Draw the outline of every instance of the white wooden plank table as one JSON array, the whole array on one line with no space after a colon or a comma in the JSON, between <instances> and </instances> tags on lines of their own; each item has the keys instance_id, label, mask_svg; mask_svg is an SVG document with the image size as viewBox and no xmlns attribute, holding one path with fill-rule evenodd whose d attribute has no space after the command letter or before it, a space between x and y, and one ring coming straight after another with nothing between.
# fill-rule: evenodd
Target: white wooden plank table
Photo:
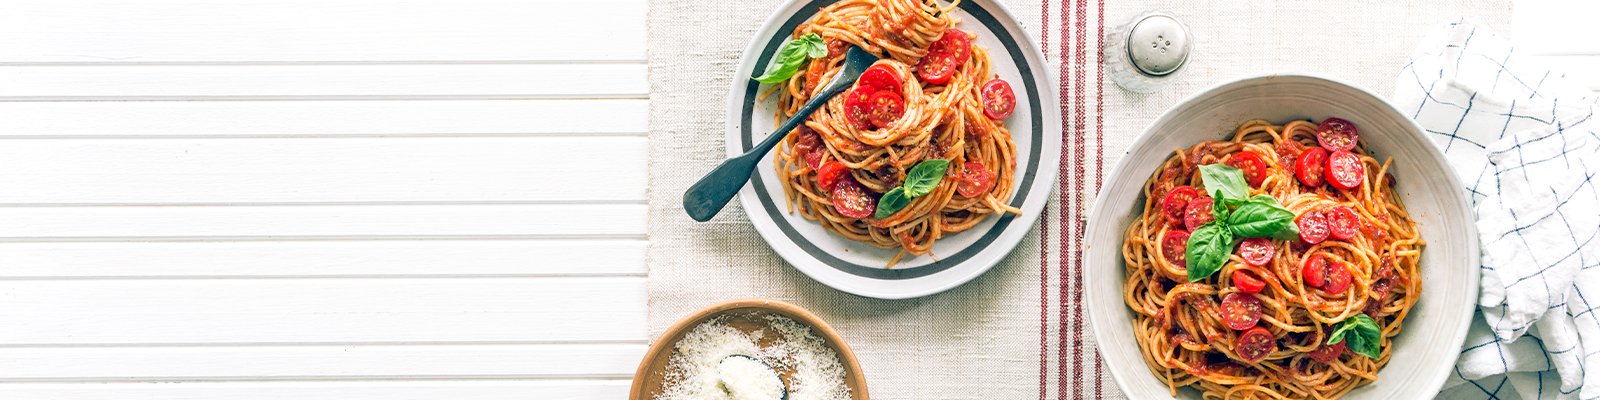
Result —
<instances>
[{"instance_id":1,"label":"white wooden plank table","mask_svg":"<svg viewBox=\"0 0 1600 400\"><path fill-rule=\"evenodd\" d=\"M409 1L246 1L239 2L90 0L0 3L0 399L360 399L620 399L646 346L645 229L647 84L645 58L645 0ZM1579 19L1600 13L1592 2L1519 1L1513 38L1522 48L1585 77L1590 87L1600 91L1600 45Z\"/></svg>"}]
</instances>

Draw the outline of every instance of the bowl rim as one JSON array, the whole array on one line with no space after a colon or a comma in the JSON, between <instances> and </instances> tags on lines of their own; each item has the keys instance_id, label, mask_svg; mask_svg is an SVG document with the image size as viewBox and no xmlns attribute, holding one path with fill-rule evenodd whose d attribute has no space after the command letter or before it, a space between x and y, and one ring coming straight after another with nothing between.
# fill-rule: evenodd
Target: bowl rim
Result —
<instances>
[{"instance_id":1,"label":"bowl rim","mask_svg":"<svg viewBox=\"0 0 1600 400\"><path fill-rule=\"evenodd\" d=\"M752 308L788 317L808 326L827 343L836 344L829 347L835 350L847 374L845 378L846 385L852 387L852 400L869 400L865 377L858 360L853 351L835 329L818 316L805 308L780 300L764 298L740 298L715 303L688 314L666 329L649 347L641 361L632 380L628 400L651 400L644 379L648 373L653 360L670 354L675 344L692 328L713 317L735 309Z\"/></svg>"},{"instance_id":2,"label":"bowl rim","mask_svg":"<svg viewBox=\"0 0 1600 400\"><path fill-rule=\"evenodd\" d=\"M1156 127L1175 117L1178 110L1195 105L1200 101L1235 86L1263 82L1268 83L1277 78L1298 78L1322 81L1354 90L1382 104L1382 110L1394 114L1413 134L1426 131L1412 118L1405 115L1386 98L1345 80L1312 73L1286 72L1272 72L1243 75L1223 81L1190 94L1166 109L1163 113L1147 125L1129 145L1129 149L1137 148L1143 143L1154 140ZM1451 329L1450 342L1458 344L1464 343L1477 308L1477 296L1480 286L1480 273L1471 273L1466 276L1472 293L1471 298L1453 311L1460 316L1454 326L1443 327ZM1126 312L1127 306L1119 301L1115 306L1089 307L1091 330L1097 339L1115 335L1110 330L1107 312L1113 311L1100 308L1114 308L1116 312ZM1090 241L1099 224L1117 223L1102 216L1112 200L1104 193L1099 193L1087 214L1086 239ZM1424 136L1422 140L1428 147L1432 163L1443 166L1449 187L1465 188L1445 154L1434 141ZM1476 213L1464 189L1436 195L1463 208L1469 216ZM1450 368L1442 368L1420 384L1431 392L1438 392L1449 377ZM1126 371L1107 367L1115 383L1129 396ZM1124 154L1107 174L1115 176L1134 161L1131 154ZM1465 251L1470 266L1475 271L1481 263L1479 251ZM1464 224L1467 238L1478 239L1478 234L1474 220ZM1110 341L1096 340L1097 351L1109 352ZM1450 357L1452 366L1461 354L1457 353ZM1095 303L1096 296L1085 296L1085 301ZM1084 252L1085 262L1092 256L1093 252ZM1090 275L1095 268L1088 268L1085 273ZM1148 367L1138 370L1147 373Z\"/></svg>"}]
</instances>

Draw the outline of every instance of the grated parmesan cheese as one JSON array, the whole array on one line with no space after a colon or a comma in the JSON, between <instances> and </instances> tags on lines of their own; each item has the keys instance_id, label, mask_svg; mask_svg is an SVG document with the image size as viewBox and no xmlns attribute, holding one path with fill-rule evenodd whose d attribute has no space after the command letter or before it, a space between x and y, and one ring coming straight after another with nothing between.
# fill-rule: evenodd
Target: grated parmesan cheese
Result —
<instances>
[{"instance_id":1,"label":"grated parmesan cheese","mask_svg":"<svg viewBox=\"0 0 1600 400\"><path fill-rule=\"evenodd\" d=\"M767 330L759 330L746 334L726 324L727 316L715 317L695 327L674 345L661 392L654 400L725 400L776 399L770 389L761 389L762 385L781 384L785 380L770 380L764 384L758 383L761 374L771 375L773 369L792 371L787 378L787 400L850 400L850 389L844 383L845 371L835 352L825 346L825 341L814 335L809 327L783 316L768 314L763 317L776 335L769 346L764 348L757 345L767 334ZM724 364L724 360L740 360L744 357L728 358L735 355L747 356L747 363L736 362ZM752 391L740 390L747 387L757 389Z\"/></svg>"}]
</instances>

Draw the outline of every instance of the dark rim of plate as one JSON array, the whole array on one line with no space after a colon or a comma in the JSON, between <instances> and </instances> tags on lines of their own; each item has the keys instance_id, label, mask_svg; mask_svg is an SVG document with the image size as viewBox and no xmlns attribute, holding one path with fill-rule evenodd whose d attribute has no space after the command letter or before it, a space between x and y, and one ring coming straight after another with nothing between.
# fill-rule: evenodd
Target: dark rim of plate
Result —
<instances>
[{"instance_id":1,"label":"dark rim of plate","mask_svg":"<svg viewBox=\"0 0 1600 400\"><path fill-rule=\"evenodd\" d=\"M1005 214L975 242L955 254L923 266L901 269L889 269L864 266L842 260L824 251L802 235L789 223L766 190L760 174L753 174L751 178L754 190L765 211L787 237L815 259L838 270L861 277L885 280L899 280L917 278L934 274L961 264L982 251L1001 235L1014 220L1017 215ZM1032 144L1026 168L1021 179L1020 189L1014 195L1010 205L1020 208L1027 198L1037 174L1043 138L1043 119L1039 94L1033 71L1011 33L984 8L971 2L962 2L958 6L996 35L1019 70L1030 106ZM804 5L783 24L765 46L757 60L769 60L788 36L784 32L792 32L801 23L808 20L823 7L839 0L821 0ZM751 127L755 101L760 83L750 79L746 89L741 112L740 138L743 151L749 151L753 145Z\"/></svg>"}]
</instances>

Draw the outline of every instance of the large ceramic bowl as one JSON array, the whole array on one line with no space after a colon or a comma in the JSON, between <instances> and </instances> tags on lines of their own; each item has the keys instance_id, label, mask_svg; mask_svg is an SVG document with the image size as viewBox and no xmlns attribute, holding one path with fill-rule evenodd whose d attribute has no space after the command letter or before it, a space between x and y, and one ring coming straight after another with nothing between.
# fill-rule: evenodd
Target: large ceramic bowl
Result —
<instances>
[{"instance_id":1,"label":"large ceramic bowl","mask_svg":"<svg viewBox=\"0 0 1600 400\"><path fill-rule=\"evenodd\" d=\"M1413 399L1434 397L1454 365L1472 317L1479 284L1479 255L1473 215L1462 185L1439 150L1413 120L1374 93L1334 79L1306 75L1280 74L1247 78L1225 83L1189 97L1163 114L1141 134L1115 168L1089 215L1086 295L1096 338L1110 372L1131 399L1172 399L1168 388L1148 369L1135 340L1132 321L1135 314L1123 301L1124 261L1120 253L1125 229L1137 216L1145 200L1140 190L1150 174L1175 151L1205 140L1226 140L1240 123L1257 117L1277 124L1297 119L1319 120L1336 116L1355 123L1378 160L1392 157L1397 193L1418 224L1422 238L1428 242L1420 259L1423 287L1420 298L1393 343L1393 356L1375 382L1351 391L1346 399ZM1199 391L1182 388L1177 398L1200 399Z\"/></svg>"}]
</instances>

